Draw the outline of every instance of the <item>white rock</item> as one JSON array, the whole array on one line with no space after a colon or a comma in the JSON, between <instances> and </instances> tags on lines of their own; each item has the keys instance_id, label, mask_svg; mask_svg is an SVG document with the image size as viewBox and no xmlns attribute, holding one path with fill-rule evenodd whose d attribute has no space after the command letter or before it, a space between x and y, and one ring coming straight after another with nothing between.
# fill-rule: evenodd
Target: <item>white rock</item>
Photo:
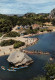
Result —
<instances>
[{"instance_id":1,"label":"white rock","mask_svg":"<svg viewBox=\"0 0 55 80\"><path fill-rule=\"evenodd\" d=\"M9 55L8 60L7 58L8 62L9 62L15 65L16 66L18 66L24 64L24 65L28 63L28 64L32 62L33 61L32 58L31 58L25 53L18 51L16 52L15 52Z\"/></svg>"}]
</instances>

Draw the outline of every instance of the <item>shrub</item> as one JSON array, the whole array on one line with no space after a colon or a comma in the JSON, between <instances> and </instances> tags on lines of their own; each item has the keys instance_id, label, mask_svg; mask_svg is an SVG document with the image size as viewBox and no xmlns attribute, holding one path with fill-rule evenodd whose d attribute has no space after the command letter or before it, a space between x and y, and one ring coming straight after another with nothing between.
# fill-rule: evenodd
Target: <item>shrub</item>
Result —
<instances>
[{"instance_id":1,"label":"shrub","mask_svg":"<svg viewBox=\"0 0 55 80\"><path fill-rule=\"evenodd\" d=\"M18 48L25 45L25 43L20 41L14 43L14 48Z\"/></svg>"},{"instance_id":2,"label":"shrub","mask_svg":"<svg viewBox=\"0 0 55 80\"><path fill-rule=\"evenodd\" d=\"M23 42L10 39L11 40L5 40L0 43L0 46L4 46L13 45L14 43L14 48L18 48L25 45L25 43Z\"/></svg>"},{"instance_id":3,"label":"shrub","mask_svg":"<svg viewBox=\"0 0 55 80\"><path fill-rule=\"evenodd\" d=\"M0 33L0 38L3 34L4 33Z\"/></svg>"},{"instance_id":4,"label":"shrub","mask_svg":"<svg viewBox=\"0 0 55 80\"><path fill-rule=\"evenodd\" d=\"M20 36L20 34L16 32L11 32L7 33L4 37L13 37Z\"/></svg>"},{"instance_id":5,"label":"shrub","mask_svg":"<svg viewBox=\"0 0 55 80\"><path fill-rule=\"evenodd\" d=\"M46 66L45 66L45 71L46 71L46 78L47 78L47 80L50 80L50 78L51 76L55 78L55 63L49 63L49 64L46 64ZM52 80L52 79L51 80Z\"/></svg>"},{"instance_id":6,"label":"shrub","mask_svg":"<svg viewBox=\"0 0 55 80\"><path fill-rule=\"evenodd\" d=\"M0 43L0 46L5 46L12 45L17 41L10 39L12 40L5 40Z\"/></svg>"},{"instance_id":7,"label":"shrub","mask_svg":"<svg viewBox=\"0 0 55 80\"><path fill-rule=\"evenodd\" d=\"M31 79L34 80L46 80L45 76L36 76L38 77Z\"/></svg>"},{"instance_id":8,"label":"shrub","mask_svg":"<svg viewBox=\"0 0 55 80\"><path fill-rule=\"evenodd\" d=\"M55 26L55 19L52 20L52 25Z\"/></svg>"},{"instance_id":9,"label":"shrub","mask_svg":"<svg viewBox=\"0 0 55 80\"><path fill-rule=\"evenodd\" d=\"M12 24L10 20L1 18L0 21L0 32L4 32L4 33L8 32L12 30Z\"/></svg>"}]
</instances>

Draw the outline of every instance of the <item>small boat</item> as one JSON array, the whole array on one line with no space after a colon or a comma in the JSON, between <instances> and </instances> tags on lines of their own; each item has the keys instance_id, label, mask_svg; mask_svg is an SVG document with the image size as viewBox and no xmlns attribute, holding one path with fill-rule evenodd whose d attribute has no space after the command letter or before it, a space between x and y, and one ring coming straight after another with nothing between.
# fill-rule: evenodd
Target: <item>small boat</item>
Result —
<instances>
[{"instance_id":1,"label":"small boat","mask_svg":"<svg viewBox=\"0 0 55 80\"><path fill-rule=\"evenodd\" d=\"M17 70L11 69L6 69L9 71L15 71Z\"/></svg>"},{"instance_id":2,"label":"small boat","mask_svg":"<svg viewBox=\"0 0 55 80\"><path fill-rule=\"evenodd\" d=\"M18 69L20 68L14 67L10 67L13 69Z\"/></svg>"},{"instance_id":3,"label":"small boat","mask_svg":"<svg viewBox=\"0 0 55 80\"><path fill-rule=\"evenodd\" d=\"M23 66L19 67L10 67L13 69L18 69L27 68L29 66Z\"/></svg>"},{"instance_id":4,"label":"small boat","mask_svg":"<svg viewBox=\"0 0 55 80\"><path fill-rule=\"evenodd\" d=\"M21 66L20 69L29 67L27 66Z\"/></svg>"},{"instance_id":5,"label":"small boat","mask_svg":"<svg viewBox=\"0 0 55 80\"><path fill-rule=\"evenodd\" d=\"M5 67L3 66L0 67L4 70L5 70Z\"/></svg>"}]
</instances>

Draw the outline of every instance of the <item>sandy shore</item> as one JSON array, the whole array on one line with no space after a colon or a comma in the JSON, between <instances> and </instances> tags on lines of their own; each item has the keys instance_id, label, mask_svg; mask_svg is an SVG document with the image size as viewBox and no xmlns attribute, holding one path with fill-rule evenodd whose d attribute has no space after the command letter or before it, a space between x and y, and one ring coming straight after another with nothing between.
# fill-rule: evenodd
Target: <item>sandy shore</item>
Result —
<instances>
[{"instance_id":1,"label":"sandy shore","mask_svg":"<svg viewBox=\"0 0 55 80\"><path fill-rule=\"evenodd\" d=\"M20 48L15 49L14 50L13 45L9 46L5 46L1 47L0 45L0 56L7 55L8 55L14 52L22 49L26 47L27 46L29 46L34 44L39 40L36 38L23 38L26 36L21 36L19 37L14 37L16 38L12 37L13 38L9 37L4 37L0 38L0 42L4 40L8 40L11 39L19 41L25 42L25 46L20 47Z\"/></svg>"},{"instance_id":2,"label":"sandy shore","mask_svg":"<svg viewBox=\"0 0 55 80\"><path fill-rule=\"evenodd\" d=\"M8 55L16 51L21 50L26 47L29 46L30 46L36 43L37 41L38 43L38 38L24 38L26 37L38 35L43 34L50 33L46 31L42 32L38 32L37 34L31 34L18 37L2 37L4 36L0 37L0 42L4 40L8 40L11 39L19 41L25 42L25 46L19 47L21 48L14 49L13 46L14 45L8 46L1 47L0 45L0 56L7 55ZM53 30L52 32L54 32Z\"/></svg>"}]
</instances>

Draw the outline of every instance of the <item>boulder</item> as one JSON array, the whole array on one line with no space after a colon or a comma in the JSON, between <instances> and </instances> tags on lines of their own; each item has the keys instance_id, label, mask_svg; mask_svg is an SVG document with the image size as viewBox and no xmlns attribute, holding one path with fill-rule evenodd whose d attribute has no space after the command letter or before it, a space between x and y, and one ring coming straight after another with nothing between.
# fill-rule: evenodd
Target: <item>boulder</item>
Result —
<instances>
[{"instance_id":1,"label":"boulder","mask_svg":"<svg viewBox=\"0 0 55 80\"><path fill-rule=\"evenodd\" d=\"M16 66L24 65L28 65L33 62L32 58L30 57L25 53L19 51L17 52L11 53L8 58L7 61L10 63L14 64Z\"/></svg>"}]
</instances>

